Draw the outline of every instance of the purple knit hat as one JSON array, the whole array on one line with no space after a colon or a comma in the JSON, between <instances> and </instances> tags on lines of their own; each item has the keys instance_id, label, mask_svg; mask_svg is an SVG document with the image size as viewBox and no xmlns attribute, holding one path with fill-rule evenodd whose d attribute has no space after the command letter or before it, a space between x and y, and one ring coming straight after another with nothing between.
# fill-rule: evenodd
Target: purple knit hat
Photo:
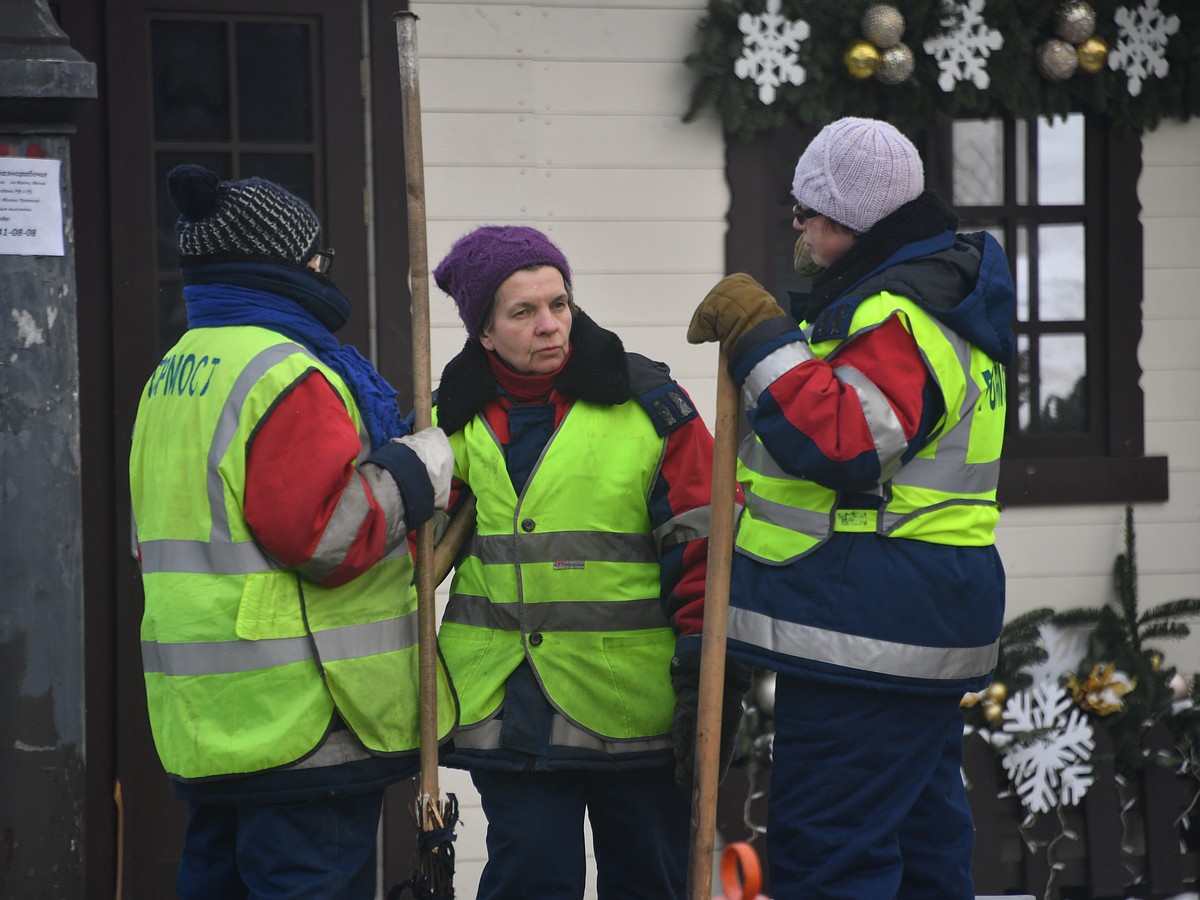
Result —
<instances>
[{"instance_id":1,"label":"purple knit hat","mask_svg":"<svg viewBox=\"0 0 1200 900\"><path fill-rule=\"evenodd\" d=\"M456 241L449 252L433 272L438 286L453 299L470 338L477 341L491 312L498 287L513 273L530 266L549 265L558 269L569 289L570 283L570 270L565 256L544 234L533 228L521 226L482 226Z\"/></svg>"}]
</instances>

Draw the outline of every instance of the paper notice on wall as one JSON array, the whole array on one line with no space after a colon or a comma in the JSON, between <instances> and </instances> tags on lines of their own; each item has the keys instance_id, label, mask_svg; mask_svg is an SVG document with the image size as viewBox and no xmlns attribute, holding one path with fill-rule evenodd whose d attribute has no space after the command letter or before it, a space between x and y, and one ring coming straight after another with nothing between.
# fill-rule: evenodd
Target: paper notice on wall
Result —
<instances>
[{"instance_id":1,"label":"paper notice on wall","mask_svg":"<svg viewBox=\"0 0 1200 900\"><path fill-rule=\"evenodd\" d=\"M64 247L60 179L61 159L0 157L0 255L43 256L64 256Z\"/></svg>"}]
</instances>

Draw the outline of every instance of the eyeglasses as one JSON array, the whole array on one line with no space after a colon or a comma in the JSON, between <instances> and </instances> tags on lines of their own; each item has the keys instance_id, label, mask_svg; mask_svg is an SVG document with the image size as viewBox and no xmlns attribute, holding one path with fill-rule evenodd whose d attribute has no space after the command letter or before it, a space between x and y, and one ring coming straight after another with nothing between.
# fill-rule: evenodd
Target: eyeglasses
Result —
<instances>
[{"instance_id":1,"label":"eyeglasses","mask_svg":"<svg viewBox=\"0 0 1200 900\"><path fill-rule=\"evenodd\" d=\"M792 213L795 220L800 224L804 224L807 220L823 216L824 214L812 209L806 208L799 204L792 206Z\"/></svg>"},{"instance_id":2,"label":"eyeglasses","mask_svg":"<svg viewBox=\"0 0 1200 900\"><path fill-rule=\"evenodd\" d=\"M326 275L331 270L334 260L335 254L335 250L331 248L316 251L307 265L320 275Z\"/></svg>"}]
</instances>

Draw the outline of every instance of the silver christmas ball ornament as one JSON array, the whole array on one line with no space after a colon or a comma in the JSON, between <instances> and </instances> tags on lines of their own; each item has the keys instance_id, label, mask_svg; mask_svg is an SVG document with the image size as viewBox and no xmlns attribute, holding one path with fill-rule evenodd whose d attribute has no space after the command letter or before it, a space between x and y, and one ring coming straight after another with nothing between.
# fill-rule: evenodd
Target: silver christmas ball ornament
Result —
<instances>
[{"instance_id":1,"label":"silver christmas ball ornament","mask_svg":"<svg viewBox=\"0 0 1200 900\"><path fill-rule=\"evenodd\" d=\"M1036 53L1036 62L1038 70L1042 76L1051 81L1064 81L1070 78L1078 68L1079 61L1074 47L1065 41L1056 39L1049 39L1038 46Z\"/></svg>"},{"instance_id":2,"label":"silver christmas ball ornament","mask_svg":"<svg viewBox=\"0 0 1200 900\"><path fill-rule=\"evenodd\" d=\"M904 17L896 7L888 4L874 4L865 11L860 24L863 35L880 49L886 49L897 45L901 39L905 26Z\"/></svg>"},{"instance_id":3,"label":"silver christmas ball ornament","mask_svg":"<svg viewBox=\"0 0 1200 900\"><path fill-rule=\"evenodd\" d=\"M766 672L760 679L755 687L754 696L754 705L763 712L769 715L774 714L776 677L774 672Z\"/></svg>"},{"instance_id":4,"label":"silver christmas ball ornament","mask_svg":"<svg viewBox=\"0 0 1200 900\"><path fill-rule=\"evenodd\" d=\"M1096 22L1096 13L1088 3L1083 0L1067 0L1056 9L1054 17L1055 33L1061 39L1073 45L1079 45L1088 39L1093 33Z\"/></svg>"},{"instance_id":5,"label":"silver christmas ball ornament","mask_svg":"<svg viewBox=\"0 0 1200 900\"><path fill-rule=\"evenodd\" d=\"M885 84L892 85L900 84L911 76L914 70L915 62L913 53L907 45L899 43L882 51L880 63L875 75L877 79Z\"/></svg>"}]
</instances>

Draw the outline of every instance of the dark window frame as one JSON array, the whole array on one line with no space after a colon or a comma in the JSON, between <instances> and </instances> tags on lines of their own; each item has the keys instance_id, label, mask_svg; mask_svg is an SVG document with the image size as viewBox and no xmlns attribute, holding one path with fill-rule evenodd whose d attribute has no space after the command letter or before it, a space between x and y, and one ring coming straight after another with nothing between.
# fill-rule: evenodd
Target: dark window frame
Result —
<instances>
[{"instance_id":1,"label":"dark window frame","mask_svg":"<svg viewBox=\"0 0 1200 900\"><path fill-rule=\"evenodd\" d=\"M1105 319L1099 328L1101 346L1088 349L1090 420L1098 426L1089 440L1063 435L1017 435L1010 430L1001 469L999 499L1007 506L1026 506L1095 503L1164 502L1168 497L1167 458L1145 456L1144 404L1137 353L1142 334L1143 233L1136 187L1142 167L1140 135L1121 133L1103 120L1089 116L1086 125L1087 251L1088 317L1098 310ZM782 301L785 297L781 266L790 260L796 235L789 223L791 172L796 160L817 129L786 125L747 139L729 136L726 145L726 170L731 192L726 249L727 270L751 272ZM949 119L943 119L917 140L925 159L928 185L945 198L950 197L951 155ZM1006 146L1006 161L1012 166L1012 146ZM1009 216L1011 230L1019 216Z\"/></svg>"}]
</instances>

